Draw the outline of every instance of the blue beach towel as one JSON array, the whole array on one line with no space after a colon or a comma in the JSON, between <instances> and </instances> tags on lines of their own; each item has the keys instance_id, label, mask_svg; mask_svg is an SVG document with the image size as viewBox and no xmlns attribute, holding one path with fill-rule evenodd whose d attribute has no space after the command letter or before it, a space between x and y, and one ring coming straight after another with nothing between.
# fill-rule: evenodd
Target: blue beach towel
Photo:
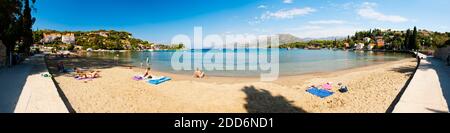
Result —
<instances>
[{"instance_id":1,"label":"blue beach towel","mask_svg":"<svg viewBox=\"0 0 450 133\"><path fill-rule=\"evenodd\" d=\"M170 80L172 79L168 77L160 77L162 78L152 79L148 80L148 83L155 85L157 85Z\"/></svg>"},{"instance_id":2,"label":"blue beach towel","mask_svg":"<svg viewBox=\"0 0 450 133\"><path fill-rule=\"evenodd\" d=\"M334 93L327 90L321 89L320 89L313 87L310 88L306 91L321 98L324 98L332 95Z\"/></svg>"}]
</instances>

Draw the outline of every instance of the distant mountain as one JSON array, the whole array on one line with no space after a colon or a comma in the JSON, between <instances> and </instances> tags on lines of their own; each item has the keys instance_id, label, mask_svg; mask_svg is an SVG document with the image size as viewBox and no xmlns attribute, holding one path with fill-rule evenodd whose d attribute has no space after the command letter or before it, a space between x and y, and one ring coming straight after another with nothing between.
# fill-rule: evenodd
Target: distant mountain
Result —
<instances>
[{"instance_id":1,"label":"distant mountain","mask_svg":"<svg viewBox=\"0 0 450 133\"><path fill-rule=\"evenodd\" d=\"M334 39L339 40L343 40L347 38L343 36L329 36L331 37L316 38L302 38L302 41L306 41L317 40L336 40Z\"/></svg>"},{"instance_id":2,"label":"distant mountain","mask_svg":"<svg viewBox=\"0 0 450 133\"><path fill-rule=\"evenodd\" d=\"M346 37L344 36L334 36L318 38L302 38L289 34L277 34L279 35L279 39L281 44L297 42L307 42L313 40L336 40L334 39L341 40L346 39Z\"/></svg>"},{"instance_id":3,"label":"distant mountain","mask_svg":"<svg viewBox=\"0 0 450 133\"><path fill-rule=\"evenodd\" d=\"M333 40L337 39L338 40L343 40L347 38L343 36L334 36L318 38L300 38L291 34L276 34L279 36L279 40L280 44L285 44L297 42L306 42L314 40ZM270 38L269 39L270 41Z\"/></svg>"},{"instance_id":4,"label":"distant mountain","mask_svg":"<svg viewBox=\"0 0 450 133\"><path fill-rule=\"evenodd\" d=\"M302 39L290 34L278 34L279 36L279 40L280 44L284 44L296 42L299 42L304 41Z\"/></svg>"}]
</instances>

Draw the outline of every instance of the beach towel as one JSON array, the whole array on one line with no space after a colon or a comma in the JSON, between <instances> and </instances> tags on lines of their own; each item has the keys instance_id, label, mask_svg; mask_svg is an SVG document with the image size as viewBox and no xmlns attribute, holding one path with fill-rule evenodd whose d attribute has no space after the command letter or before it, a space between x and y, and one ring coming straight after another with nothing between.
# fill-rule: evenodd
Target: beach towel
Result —
<instances>
[{"instance_id":1,"label":"beach towel","mask_svg":"<svg viewBox=\"0 0 450 133\"><path fill-rule=\"evenodd\" d=\"M155 85L157 85L167 81L171 80L171 78L163 76L164 77L153 78L149 80L148 79L148 83Z\"/></svg>"},{"instance_id":2,"label":"beach towel","mask_svg":"<svg viewBox=\"0 0 450 133\"><path fill-rule=\"evenodd\" d=\"M87 78L89 77L83 78L79 76L78 76L73 77L77 80L91 80L95 78Z\"/></svg>"},{"instance_id":3,"label":"beach towel","mask_svg":"<svg viewBox=\"0 0 450 133\"><path fill-rule=\"evenodd\" d=\"M321 89L320 89L313 87L310 88L306 91L312 94L321 98L324 98L332 95L334 93L327 90Z\"/></svg>"},{"instance_id":4,"label":"beach towel","mask_svg":"<svg viewBox=\"0 0 450 133\"><path fill-rule=\"evenodd\" d=\"M134 76L132 79L136 81L142 80L145 79L141 76Z\"/></svg>"}]
</instances>

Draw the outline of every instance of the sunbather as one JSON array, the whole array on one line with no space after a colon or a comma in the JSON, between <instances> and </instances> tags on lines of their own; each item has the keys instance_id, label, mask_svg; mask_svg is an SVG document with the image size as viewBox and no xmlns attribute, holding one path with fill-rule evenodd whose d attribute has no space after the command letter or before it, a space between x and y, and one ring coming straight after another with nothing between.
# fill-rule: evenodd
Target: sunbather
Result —
<instances>
[{"instance_id":1,"label":"sunbather","mask_svg":"<svg viewBox=\"0 0 450 133\"><path fill-rule=\"evenodd\" d=\"M142 77L145 78L151 79L152 77L150 73L151 68L149 67L148 67Z\"/></svg>"},{"instance_id":2,"label":"sunbather","mask_svg":"<svg viewBox=\"0 0 450 133\"><path fill-rule=\"evenodd\" d=\"M63 72L64 70L64 64L61 60L57 65L57 68L59 72Z\"/></svg>"},{"instance_id":3,"label":"sunbather","mask_svg":"<svg viewBox=\"0 0 450 133\"><path fill-rule=\"evenodd\" d=\"M205 77L205 73L199 70L199 68L197 68L193 75L195 78L201 78Z\"/></svg>"},{"instance_id":4,"label":"sunbather","mask_svg":"<svg viewBox=\"0 0 450 133\"><path fill-rule=\"evenodd\" d=\"M74 70L73 71L77 73L78 75L78 73L82 73L82 72L79 68L75 67L73 68Z\"/></svg>"},{"instance_id":5,"label":"sunbather","mask_svg":"<svg viewBox=\"0 0 450 133\"><path fill-rule=\"evenodd\" d=\"M98 78L100 76L98 72L100 71L91 71L91 72L86 74L87 77L90 78Z\"/></svg>"},{"instance_id":6,"label":"sunbather","mask_svg":"<svg viewBox=\"0 0 450 133\"><path fill-rule=\"evenodd\" d=\"M450 66L450 54L449 52L447 59L447 65Z\"/></svg>"},{"instance_id":7,"label":"sunbather","mask_svg":"<svg viewBox=\"0 0 450 133\"><path fill-rule=\"evenodd\" d=\"M83 79L88 78L88 77L86 73L80 72L81 73L77 73L75 76L75 78L78 78Z\"/></svg>"}]
</instances>

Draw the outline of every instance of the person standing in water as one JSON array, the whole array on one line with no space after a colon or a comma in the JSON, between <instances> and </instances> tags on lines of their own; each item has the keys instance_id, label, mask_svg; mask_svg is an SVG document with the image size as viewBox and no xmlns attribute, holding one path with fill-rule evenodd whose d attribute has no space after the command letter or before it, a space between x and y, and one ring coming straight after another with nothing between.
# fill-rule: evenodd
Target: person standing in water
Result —
<instances>
[{"instance_id":1,"label":"person standing in water","mask_svg":"<svg viewBox=\"0 0 450 133\"><path fill-rule=\"evenodd\" d=\"M205 73L199 70L199 68L197 68L193 75L195 78L204 78L205 77Z\"/></svg>"},{"instance_id":2,"label":"person standing in water","mask_svg":"<svg viewBox=\"0 0 450 133\"><path fill-rule=\"evenodd\" d=\"M118 63L119 65L119 54L115 54L117 55L114 57L114 59L117 65Z\"/></svg>"},{"instance_id":3,"label":"person standing in water","mask_svg":"<svg viewBox=\"0 0 450 133\"><path fill-rule=\"evenodd\" d=\"M450 53L448 53L447 60L447 65L450 66Z\"/></svg>"}]
</instances>

